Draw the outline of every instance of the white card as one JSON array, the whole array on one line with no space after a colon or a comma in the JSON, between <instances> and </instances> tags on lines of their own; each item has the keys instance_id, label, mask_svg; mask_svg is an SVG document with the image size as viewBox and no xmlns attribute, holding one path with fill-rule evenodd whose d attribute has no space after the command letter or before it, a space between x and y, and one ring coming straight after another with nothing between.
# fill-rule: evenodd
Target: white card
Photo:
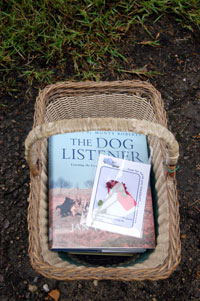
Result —
<instances>
[{"instance_id":1,"label":"white card","mask_svg":"<svg viewBox=\"0 0 200 301\"><path fill-rule=\"evenodd\" d=\"M138 163L126 160L111 157L100 154L90 203L86 224L88 226L107 231L131 236L138 237L142 237L143 218L147 191L149 180L150 164Z\"/></svg>"}]
</instances>

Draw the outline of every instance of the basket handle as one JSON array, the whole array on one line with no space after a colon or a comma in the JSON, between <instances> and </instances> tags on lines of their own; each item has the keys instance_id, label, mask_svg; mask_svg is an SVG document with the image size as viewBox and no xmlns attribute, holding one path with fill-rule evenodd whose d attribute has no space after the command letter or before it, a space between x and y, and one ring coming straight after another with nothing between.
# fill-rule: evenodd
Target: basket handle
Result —
<instances>
[{"instance_id":1,"label":"basket handle","mask_svg":"<svg viewBox=\"0 0 200 301\"><path fill-rule=\"evenodd\" d=\"M37 126L30 131L26 139L25 144L25 156L29 166L32 175L38 175L39 171L38 172L37 155L34 146L37 141L43 138L47 138L53 135L72 132L93 131L97 130L104 131L130 131L135 132L139 134L150 135L154 136L166 142L167 147L167 153L166 164L170 170L175 171L179 155L179 146L173 134L165 127L159 124L144 120L132 119L116 118L112 118L81 118L66 120L67 119L42 124Z\"/></svg>"}]
</instances>

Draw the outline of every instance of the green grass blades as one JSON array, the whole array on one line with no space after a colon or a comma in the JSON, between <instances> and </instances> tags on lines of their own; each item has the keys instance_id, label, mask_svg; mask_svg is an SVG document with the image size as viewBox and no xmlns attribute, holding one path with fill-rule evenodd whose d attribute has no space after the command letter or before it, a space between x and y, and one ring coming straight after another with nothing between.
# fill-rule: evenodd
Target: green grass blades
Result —
<instances>
[{"instance_id":1,"label":"green grass blades","mask_svg":"<svg viewBox=\"0 0 200 301\"><path fill-rule=\"evenodd\" d=\"M54 71L50 70L40 70L38 71L34 69L32 69L30 70L22 71L22 76L23 76L27 79L28 83L32 85L34 79L38 80L38 82L50 83L52 81L52 77L54 73Z\"/></svg>"},{"instance_id":2,"label":"green grass blades","mask_svg":"<svg viewBox=\"0 0 200 301\"><path fill-rule=\"evenodd\" d=\"M52 80L53 74L50 69L52 65L62 66L62 62L66 62L69 57L72 57L75 76L82 80L87 79L99 80L104 60L111 61L115 65L119 57L124 62L126 59L121 53L118 45L123 36L131 29L134 24L139 23L148 33L151 39L148 42L150 46L159 46L159 42L151 34L145 24L149 16L153 16L156 22L165 14L173 14L179 23L190 29L193 23L200 27L200 0L146 0L142 1L138 0L120 0L116 1L96 0L25 0L0 0L0 68L3 73L7 75L2 81L3 84L8 79L10 72L17 71L29 81L30 85L34 79L40 82L48 82ZM38 72L38 66L41 66Z\"/></svg>"}]
</instances>

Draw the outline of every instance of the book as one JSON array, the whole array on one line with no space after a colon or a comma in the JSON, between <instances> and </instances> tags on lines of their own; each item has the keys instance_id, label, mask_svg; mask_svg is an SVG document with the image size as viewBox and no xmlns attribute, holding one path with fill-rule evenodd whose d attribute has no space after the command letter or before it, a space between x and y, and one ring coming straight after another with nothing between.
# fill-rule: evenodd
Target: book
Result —
<instances>
[{"instance_id":1,"label":"book","mask_svg":"<svg viewBox=\"0 0 200 301\"><path fill-rule=\"evenodd\" d=\"M97 131L73 133L54 135L49 138L49 206L49 235L50 249L54 251L83 252L144 252L146 249L155 247L155 240L153 216L151 190L149 186L145 205L143 225L143 234L142 238L137 238L92 228L81 222L84 212L88 211L99 155L102 154L110 156L114 158L118 158L136 162L147 163L148 161L147 141L145 136L131 132Z\"/></svg>"}]
</instances>

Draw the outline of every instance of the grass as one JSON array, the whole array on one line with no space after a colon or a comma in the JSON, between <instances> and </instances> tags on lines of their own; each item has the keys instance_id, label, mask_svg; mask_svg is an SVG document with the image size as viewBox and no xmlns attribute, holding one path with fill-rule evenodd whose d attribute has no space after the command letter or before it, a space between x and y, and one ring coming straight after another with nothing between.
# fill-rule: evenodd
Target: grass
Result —
<instances>
[{"instance_id":1,"label":"grass","mask_svg":"<svg viewBox=\"0 0 200 301\"><path fill-rule=\"evenodd\" d=\"M126 59L122 54L117 46L120 41L135 24L141 24L150 36L150 40L145 43L151 46L159 46L159 40L152 36L146 25L148 18L153 16L156 23L164 14L172 14L181 25L191 30L194 23L199 28L200 26L200 0L120 0L116 1L96 0L17 0L0 0L0 40L1 44L0 53L0 71L3 75L1 79L1 84L9 90L14 84L10 78L12 72L16 72L27 80L31 85L34 80L46 83L54 79L54 75L50 67L57 65L61 67L70 58L72 59L75 76L81 80L87 79L94 80L99 79L104 61L109 61L115 66L118 59L125 61Z\"/></svg>"},{"instance_id":2,"label":"grass","mask_svg":"<svg viewBox=\"0 0 200 301\"><path fill-rule=\"evenodd\" d=\"M121 68L117 69L118 72L123 73L135 74L139 77L143 76L147 77L152 78L155 76L159 75L161 74L156 71L149 71L145 68L147 67L145 66L142 68L132 70L128 70L120 69Z\"/></svg>"}]
</instances>

